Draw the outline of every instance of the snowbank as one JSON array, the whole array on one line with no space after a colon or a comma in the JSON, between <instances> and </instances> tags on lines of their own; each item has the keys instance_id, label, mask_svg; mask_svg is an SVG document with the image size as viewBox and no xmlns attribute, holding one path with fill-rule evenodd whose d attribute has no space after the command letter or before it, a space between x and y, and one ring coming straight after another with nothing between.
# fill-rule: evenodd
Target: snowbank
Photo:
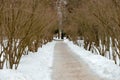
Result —
<instances>
[{"instance_id":1,"label":"snowbank","mask_svg":"<svg viewBox=\"0 0 120 80\"><path fill-rule=\"evenodd\" d=\"M53 56L55 43L54 41L45 45L41 48L40 47L37 53L30 53L29 55L25 56L23 56L19 66L18 69L19 70L10 70L8 69L0 70L0 80L51 80L51 76L52 72L51 68L53 63Z\"/></svg>"},{"instance_id":2,"label":"snowbank","mask_svg":"<svg viewBox=\"0 0 120 80\"><path fill-rule=\"evenodd\" d=\"M99 55L95 55L90 52L91 51L86 51L85 49L81 48L76 45L72 44L74 43L67 40L65 40L65 41L74 52L87 63L94 72L95 73L99 75L104 78L106 78L110 80L120 80L120 67L116 65L115 64L113 61L109 60L106 58Z\"/></svg>"}]
</instances>

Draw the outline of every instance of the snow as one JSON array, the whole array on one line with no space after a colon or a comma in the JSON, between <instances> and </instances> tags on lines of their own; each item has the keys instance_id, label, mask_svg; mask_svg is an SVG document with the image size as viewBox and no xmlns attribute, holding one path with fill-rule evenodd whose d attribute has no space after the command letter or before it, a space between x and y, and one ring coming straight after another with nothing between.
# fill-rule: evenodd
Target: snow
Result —
<instances>
[{"instance_id":1,"label":"snow","mask_svg":"<svg viewBox=\"0 0 120 80\"><path fill-rule=\"evenodd\" d=\"M45 45L41 48L40 47L37 53L34 53L30 52L29 55L23 56L20 62L20 64L17 70L13 70L7 69L0 70L0 80L51 80L52 69L51 69L53 62L53 55L54 51L55 41L51 42Z\"/></svg>"},{"instance_id":2,"label":"snow","mask_svg":"<svg viewBox=\"0 0 120 80\"><path fill-rule=\"evenodd\" d=\"M54 41L49 43L45 45L44 44L42 48L39 48L38 52L34 53L30 52L29 55L23 56L20 62L20 64L17 70L13 70L7 69L0 70L0 80L51 80L52 71L53 59L54 47L56 42ZM107 80L120 80L120 67L115 64L114 61L108 59L99 55L92 54L90 51L86 51L83 47L80 47L74 44L73 43L72 41L68 41L66 38L65 41L72 50L73 51L81 58L79 59L81 59L91 68L93 72L106 79Z\"/></svg>"},{"instance_id":3,"label":"snow","mask_svg":"<svg viewBox=\"0 0 120 80\"><path fill-rule=\"evenodd\" d=\"M93 72L106 79L111 80L120 80L120 67L115 64L114 61L113 61L101 56L102 55L97 55L93 54L89 51L87 51L83 48L76 46L78 45L73 44L73 42L71 41L65 40L65 41L72 50L72 52L73 50L75 54L76 53L80 58L81 59L87 64L88 64L88 65L92 70Z\"/></svg>"}]
</instances>

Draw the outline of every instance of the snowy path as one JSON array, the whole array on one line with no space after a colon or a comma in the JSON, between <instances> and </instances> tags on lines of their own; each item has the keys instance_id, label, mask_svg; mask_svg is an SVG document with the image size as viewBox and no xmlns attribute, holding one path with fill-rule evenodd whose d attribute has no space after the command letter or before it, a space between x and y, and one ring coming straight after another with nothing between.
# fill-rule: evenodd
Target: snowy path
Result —
<instances>
[{"instance_id":1,"label":"snowy path","mask_svg":"<svg viewBox=\"0 0 120 80\"><path fill-rule=\"evenodd\" d=\"M6 69L0 70L0 80L120 80L120 67L116 65L115 65L113 61L103 57L99 55L95 55L90 52L91 51L86 51L86 50L76 45L72 42L68 40L63 41L53 41L48 43L41 48L38 49L38 52L34 53L31 53L30 51L29 55L23 56L19 65L18 70L14 70ZM104 79L100 79L100 77L99 77L100 75ZM54 57L53 55L54 53Z\"/></svg>"},{"instance_id":2,"label":"snowy path","mask_svg":"<svg viewBox=\"0 0 120 80\"><path fill-rule=\"evenodd\" d=\"M81 62L83 61L76 58L78 58L70 49L64 42L60 42L56 43L55 49L53 50L55 50L54 54L54 58L53 71L52 80L104 80L102 79L101 79L91 71L89 69L87 65L83 62Z\"/></svg>"}]
</instances>

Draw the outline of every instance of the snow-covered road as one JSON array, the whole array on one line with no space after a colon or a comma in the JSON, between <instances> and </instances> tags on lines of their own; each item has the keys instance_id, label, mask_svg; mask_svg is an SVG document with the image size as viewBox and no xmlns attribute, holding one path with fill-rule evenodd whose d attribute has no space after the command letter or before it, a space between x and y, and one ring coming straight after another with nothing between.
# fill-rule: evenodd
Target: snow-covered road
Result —
<instances>
[{"instance_id":1,"label":"snow-covered road","mask_svg":"<svg viewBox=\"0 0 120 80\"><path fill-rule=\"evenodd\" d=\"M99 75L100 77L105 79L106 80L120 80L120 67L114 64L114 62L103 57L99 55L95 55L90 52L85 50L86 49L81 48L76 45L74 45L71 41L65 40L65 41L59 44L59 45L63 45L58 48L57 46L56 46L55 49L55 51L53 46L58 45L55 41L48 43L41 48L38 49L40 50L36 53L30 53L29 55L25 56L23 56L19 66L18 69L19 70L12 70L6 69L0 70L0 80L56 80L52 78L54 77L53 76L55 68L53 64L53 60L54 58L54 63L58 57L58 59L60 59L59 56L55 56L53 57L54 51L59 53L59 55L61 55L61 59L64 58L63 62L64 64L64 60L66 60L70 55L66 54L66 51L64 54L66 55L64 55L62 56L63 53L61 53L61 54L58 52L64 50L58 50L65 48L68 44L69 48L64 49L69 53L71 53L71 57L72 56L75 55L69 59L67 59L70 60L71 60L71 63L65 66L72 66L71 67L72 72L70 70L70 72L76 73L76 72L78 73L81 66L80 64L83 64L83 68L82 66L83 69L89 68L86 71L88 70L88 73L86 74L91 74L88 76L95 76ZM77 65L78 65L76 69L72 68L74 67L74 62L76 66ZM81 75L83 74L83 79L82 80L86 80L84 75L84 73L82 73ZM69 69L68 67L63 71L69 71ZM61 71L65 78L64 72L63 73L61 68L59 71ZM58 68L57 69L60 67L60 64L58 64ZM76 80L80 80L81 79L74 79ZM78 60L77 62L73 60ZM75 75L79 75L80 74L75 74ZM91 80L90 78L87 80ZM90 75L93 74L94 72L94 75ZM61 44L65 43L64 44L64 45ZM89 70L90 68L92 70ZM65 80L67 79L62 79ZM95 80L97 80L96 78ZM63 66L64 68L64 65ZM98 75L95 75L96 74Z\"/></svg>"},{"instance_id":2,"label":"snow-covered road","mask_svg":"<svg viewBox=\"0 0 120 80\"><path fill-rule=\"evenodd\" d=\"M77 57L75 53L73 53L71 49L66 45L68 44L65 44L65 43L61 41L62 42L58 42L55 47L54 60L53 71L53 75L52 80L105 80L107 79L103 79L101 78L97 75L92 72L89 68L81 59Z\"/></svg>"},{"instance_id":3,"label":"snow-covered road","mask_svg":"<svg viewBox=\"0 0 120 80\"><path fill-rule=\"evenodd\" d=\"M106 78L108 80L120 80L120 66L117 66L114 62L114 61L108 59L100 55L95 55L90 52L91 51L86 51L85 49L81 48L76 45L74 45L72 41L65 40L65 41L71 49L79 58L80 60L80 58L87 64L88 64L92 71L102 77Z\"/></svg>"}]
</instances>

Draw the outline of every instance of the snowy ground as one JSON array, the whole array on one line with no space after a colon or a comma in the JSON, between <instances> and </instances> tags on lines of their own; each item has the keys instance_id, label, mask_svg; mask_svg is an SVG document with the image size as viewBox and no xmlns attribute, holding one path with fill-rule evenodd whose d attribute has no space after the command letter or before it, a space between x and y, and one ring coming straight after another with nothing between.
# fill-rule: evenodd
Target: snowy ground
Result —
<instances>
[{"instance_id":1,"label":"snowy ground","mask_svg":"<svg viewBox=\"0 0 120 80\"><path fill-rule=\"evenodd\" d=\"M90 52L85 50L86 49L81 48L76 45L75 45L71 42L67 40L65 40L65 41L74 52L87 63L94 72L102 77L107 78L109 80L120 80L120 67L116 65L115 64L112 60L108 60L108 59L103 57L99 55L95 55Z\"/></svg>"},{"instance_id":2,"label":"snowy ground","mask_svg":"<svg viewBox=\"0 0 120 80\"><path fill-rule=\"evenodd\" d=\"M52 71L51 69L53 62L53 55L55 43L54 41L45 45L41 48L40 47L37 53L30 53L29 55L23 56L19 66L18 69L19 70L10 70L6 69L0 70L0 80L51 80L51 75Z\"/></svg>"},{"instance_id":3,"label":"snowy ground","mask_svg":"<svg viewBox=\"0 0 120 80\"><path fill-rule=\"evenodd\" d=\"M23 56L19 66L18 69L19 70L10 70L6 69L0 70L0 80L51 80L52 69L51 69L53 62L53 55L55 43L54 41L45 45L41 48L38 49L40 50L36 53L30 53L29 55ZM94 72L95 73L101 76L102 77L107 78L109 80L120 80L120 67L114 64L114 62L103 57L99 55L95 55L90 52L85 50L86 49L81 48L76 45L75 45L71 42L67 40L64 41L69 45L69 46L72 50L73 51L81 58L83 59L83 61L87 63Z\"/></svg>"}]
</instances>

